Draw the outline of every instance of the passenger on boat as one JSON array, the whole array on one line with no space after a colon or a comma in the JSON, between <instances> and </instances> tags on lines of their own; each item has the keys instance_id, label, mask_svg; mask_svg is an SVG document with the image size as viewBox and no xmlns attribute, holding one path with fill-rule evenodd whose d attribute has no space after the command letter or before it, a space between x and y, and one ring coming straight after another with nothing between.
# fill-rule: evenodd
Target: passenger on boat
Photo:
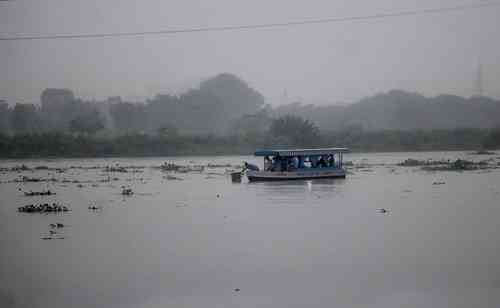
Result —
<instances>
[{"instance_id":1,"label":"passenger on boat","mask_svg":"<svg viewBox=\"0 0 500 308\"><path fill-rule=\"evenodd\" d=\"M319 166L317 167L327 167L327 163L326 161L323 157L322 155L319 160L317 165Z\"/></svg>"},{"instance_id":2,"label":"passenger on boat","mask_svg":"<svg viewBox=\"0 0 500 308\"><path fill-rule=\"evenodd\" d=\"M296 157L292 157L287 159L287 171L292 171L297 169L298 167L298 159Z\"/></svg>"},{"instance_id":3,"label":"passenger on boat","mask_svg":"<svg viewBox=\"0 0 500 308\"><path fill-rule=\"evenodd\" d=\"M328 158L328 164L330 167L334 167L335 165L335 159L333 154L330 154Z\"/></svg>"},{"instance_id":4,"label":"passenger on boat","mask_svg":"<svg viewBox=\"0 0 500 308\"><path fill-rule=\"evenodd\" d=\"M272 168L272 162L270 158L268 157L270 156L265 156L264 161L264 170L266 171L270 171Z\"/></svg>"},{"instance_id":5,"label":"passenger on boat","mask_svg":"<svg viewBox=\"0 0 500 308\"><path fill-rule=\"evenodd\" d=\"M304 164L304 158L303 156L299 156L298 159L298 168L301 169L299 168L303 168L305 167Z\"/></svg>"},{"instance_id":6,"label":"passenger on boat","mask_svg":"<svg viewBox=\"0 0 500 308\"><path fill-rule=\"evenodd\" d=\"M259 171L258 165L257 167L256 165L245 162L244 163L245 169L256 171Z\"/></svg>"},{"instance_id":7,"label":"passenger on boat","mask_svg":"<svg viewBox=\"0 0 500 308\"><path fill-rule=\"evenodd\" d=\"M280 155L273 157L272 165L271 167L271 171L281 171L281 166Z\"/></svg>"},{"instance_id":8,"label":"passenger on boat","mask_svg":"<svg viewBox=\"0 0 500 308\"><path fill-rule=\"evenodd\" d=\"M309 160L311 164L311 168L315 168L318 167L318 157L316 156L309 156Z\"/></svg>"},{"instance_id":9,"label":"passenger on boat","mask_svg":"<svg viewBox=\"0 0 500 308\"><path fill-rule=\"evenodd\" d=\"M303 164L303 168L312 168L312 163L309 157L305 157L304 160Z\"/></svg>"},{"instance_id":10,"label":"passenger on boat","mask_svg":"<svg viewBox=\"0 0 500 308\"><path fill-rule=\"evenodd\" d=\"M280 171L287 171L288 169L288 159L286 158L281 158L280 163L281 161L280 166Z\"/></svg>"}]
</instances>

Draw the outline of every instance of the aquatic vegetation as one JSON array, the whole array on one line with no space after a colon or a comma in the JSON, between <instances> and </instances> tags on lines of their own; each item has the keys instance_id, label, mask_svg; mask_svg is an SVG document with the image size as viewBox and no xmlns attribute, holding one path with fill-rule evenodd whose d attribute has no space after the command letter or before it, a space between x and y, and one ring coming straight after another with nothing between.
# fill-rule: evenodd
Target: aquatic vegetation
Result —
<instances>
[{"instance_id":1,"label":"aquatic vegetation","mask_svg":"<svg viewBox=\"0 0 500 308\"><path fill-rule=\"evenodd\" d=\"M435 185L443 185L446 183L443 181L436 181L431 184Z\"/></svg>"},{"instance_id":2,"label":"aquatic vegetation","mask_svg":"<svg viewBox=\"0 0 500 308\"><path fill-rule=\"evenodd\" d=\"M207 168L228 168L232 167L232 165L228 163L226 164L216 164L208 163L207 166Z\"/></svg>"},{"instance_id":3,"label":"aquatic vegetation","mask_svg":"<svg viewBox=\"0 0 500 308\"><path fill-rule=\"evenodd\" d=\"M24 192L24 195L27 196L47 196L56 195L56 193L49 190L45 191L37 191L33 192L33 191L28 192Z\"/></svg>"},{"instance_id":4,"label":"aquatic vegetation","mask_svg":"<svg viewBox=\"0 0 500 308\"><path fill-rule=\"evenodd\" d=\"M160 169L164 171L172 171L181 173L196 172L200 172L200 173L204 171L205 166L199 165L180 165L173 163L169 162L165 162L164 164L160 166Z\"/></svg>"},{"instance_id":5,"label":"aquatic vegetation","mask_svg":"<svg viewBox=\"0 0 500 308\"><path fill-rule=\"evenodd\" d=\"M449 164L449 159L448 161L440 160L420 160L409 158L402 162L397 164L399 166L411 167L418 166L425 166L440 165Z\"/></svg>"},{"instance_id":6,"label":"aquatic vegetation","mask_svg":"<svg viewBox=\"0 0 500 308\"><path fill-rule=\"evenodd\" d=\"M126 168L125 167L117 166L111 167L107 166L104 170L106 172L119 172L124 173L128 172Z\"/></svg>"},{"instance_id":7,"label":"aquatic vegetation","mask_svg":"<svg viewBox=\"0 0 500 308\"><path fill-rule=\"evenodd\" d=\"M10 171L14 172L27 171L32 171L32 169L27 166L23 164L19 166L15 166L10 169Z\"/></svg>"},{"instance_id":8,"label":"aquatic vegetation","mask_svg":"<svg viewBox=\"0 0 500 308\"><path fill-rule=\"evenodd\" d=\"M432 171L466 171L484 169L494 169L499 167L491 164L487 161L483 161L477 162L459 159L455 160L455 161L440 165L430 166L423 166L421 170Z\"/></svg>"},{"instance_id":9,"label":"aquatic vegetation","mask_svg":"<svg viewBox=\"0 0 500 308\"><path fill-rule=\"evenodd\" d=\"M461 159L457 159L453 161L447 160L448 161L441 160L437 161L431 160L418 160L409 158L402 162L398 164L398 166L413 167L421 167L422 170L431 171L464 171L468 170L489 169L494 169L499 167L493 163L492 164L492 159L487 160L483 160L478 162Z\"/></svg>"},{"instance_id":10,"label":"aquatic vegetation","mask_svg":"<svg viewBox=\"0 0 500 308\"><path fill-rule=\"evenodd\" d=\"M55 178L38 178L34 177L22 176L23 177L13 180L13 182L56 182L59 181Z\"/></svg>"},{"instance_id":11,"label":"aquatic vegetation","mask_svg":"<svg viewBox=\"0 0 500 308\"><path fill-rule=\"evenodd\" d=\"M181 181L184 179L182 178L171 175L167 175L163 177L164 179L171 180L177 180Z\"/></svg>"},{"instance_id":12,"label":"aquatic vegetation","mask_svg":"<svg viewBox=\"0 0 500 308\"><path fill-rule=\"evenodd\" d=\"M183 166L179 165L178 165L174 163L169 162L165 162L164 164L160 166L160 170L161 169L165 171L176 171L181 167Z\"/></svg>"},{"instance_id":13,"label":"aquatic vegetation","mask_svg":"<svg viewBox=\"0 0 500 308\"><path fill-rule=\"evenodd\" d=\"M61 223L51 223L49 226L52 228L61 228L65 227L65 225Z\"/></svg>"},{"instance_id":14,"label":"aquatic vegetation","mask_svg":"<svg viewBox=\"0 0 500 308\"><path fill-rule=\"evenodd\" d=\"M123 186L121 194L125 196L128 196L133 195L134 192L133 192L131 188L124 188Z\"/></svg>"},{"instance_id":15,"label":"aquatic vegetation","mask_svg":"<svg viewBox=\"0 0 500 308\"><path fill-rule=\"evenodd\" d=\"M473 155L496 155L497 153L490 151L484 150L481 150L471 153Z\"/></svg>"},{"instance_id":16,"label":"aquatic vegetation","mask_svg":"<svg viewBox=\"0 0 500 308\"><path fill-rule=\"evenodd\" d=\"M23 206L18 208L18 212L33 213L41 213L60 212L68 212L69 210L70 209L66 206L55 203L50 204L48 203L43 203L45 204L40 204L36 205L32 204Z\"/></svg>"}]
</instances>

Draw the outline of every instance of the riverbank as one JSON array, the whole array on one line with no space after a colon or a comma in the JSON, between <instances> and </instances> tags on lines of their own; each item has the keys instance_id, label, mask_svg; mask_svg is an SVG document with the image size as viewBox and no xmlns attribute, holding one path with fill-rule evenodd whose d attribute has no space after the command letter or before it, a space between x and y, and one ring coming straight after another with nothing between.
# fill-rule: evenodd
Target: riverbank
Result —
<instances>
[{"instance_id":1,"label":"riverbank","mask_svg":"<svg viewBox=\"0 0 500 308\"><path fill-rule=\"evenodd\" d=\"M101 157L140 157L173 156L232 155L251 155L257 148L278 147L315 147L344 146L350 148L352 152L396 152L419 151L475 151L487 148L494 148L498 146L491 138L491 132L487 130L475 129L463 129L461 130L400 131L365 132L349 133L344 132L323 134L319 139L307 144L291 144L269 136L180 136L170 137L141 134L133 134L114 137L100 137L59 133L47 133L20 135L0 135L0 158L4 159L35 158L78 158Z\"/></svg>"}]
</instances>

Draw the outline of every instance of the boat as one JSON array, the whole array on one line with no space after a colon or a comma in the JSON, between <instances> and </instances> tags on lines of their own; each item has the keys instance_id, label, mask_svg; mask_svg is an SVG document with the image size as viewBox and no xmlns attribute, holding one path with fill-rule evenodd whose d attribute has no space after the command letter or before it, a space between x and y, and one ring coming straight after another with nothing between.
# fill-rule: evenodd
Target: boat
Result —
<instances>
[{"instance_id":1,"label":"boat","mask_svg":"<svg viewBox=\"0 0 500 308\"><path fill-rule=\"evenodd\" d=\"M264 157L264 166L263 170L252 164L245 163L245 173L249 181L264 181L287 180L319 179L328 178L346 178L346 171L343 167L343 154L349 151L347 148L339 147L332 148L298 149L268 149L258 150L253 154L258 157Z\"/></svg>"}]
</instances>

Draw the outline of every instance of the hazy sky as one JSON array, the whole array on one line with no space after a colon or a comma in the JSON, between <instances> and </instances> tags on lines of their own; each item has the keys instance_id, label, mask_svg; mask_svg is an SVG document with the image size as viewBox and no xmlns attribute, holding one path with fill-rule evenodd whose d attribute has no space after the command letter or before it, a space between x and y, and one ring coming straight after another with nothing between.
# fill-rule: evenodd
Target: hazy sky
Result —
<instances>
[{"instance_id":1,"label":"hazy sky","mask_svg":"<svg viewBox=\"0 0 500 308\"><path fill-rule=\"evenodd\" d=\"M500 6L459 12L383 19L244 31L197 33L135 37L34 41L0 41L0 97L11 102L37 102L42 89L49 87L72 88L77 96L99 99L117 95L130 99L141 100L159 93L178 91L194 85L201 80L221 72L233 72L265 95L268 102L274 104L282 103L285 88L290 100L300 98L307 102L352 102L362 97L396 88L432 95L446 93L468 96L475 94L475 84L478 61L482 63L485 94L500 99ZM357 0L342 1L330 0L293 1L289 0L188 0L178 1L156 0L14 0L0 3L0 36L149 31L196 27L281 22L320 18L343 17L470 4L480 0L379 0L375 1Z\"/></svg>"}]
</instances>

